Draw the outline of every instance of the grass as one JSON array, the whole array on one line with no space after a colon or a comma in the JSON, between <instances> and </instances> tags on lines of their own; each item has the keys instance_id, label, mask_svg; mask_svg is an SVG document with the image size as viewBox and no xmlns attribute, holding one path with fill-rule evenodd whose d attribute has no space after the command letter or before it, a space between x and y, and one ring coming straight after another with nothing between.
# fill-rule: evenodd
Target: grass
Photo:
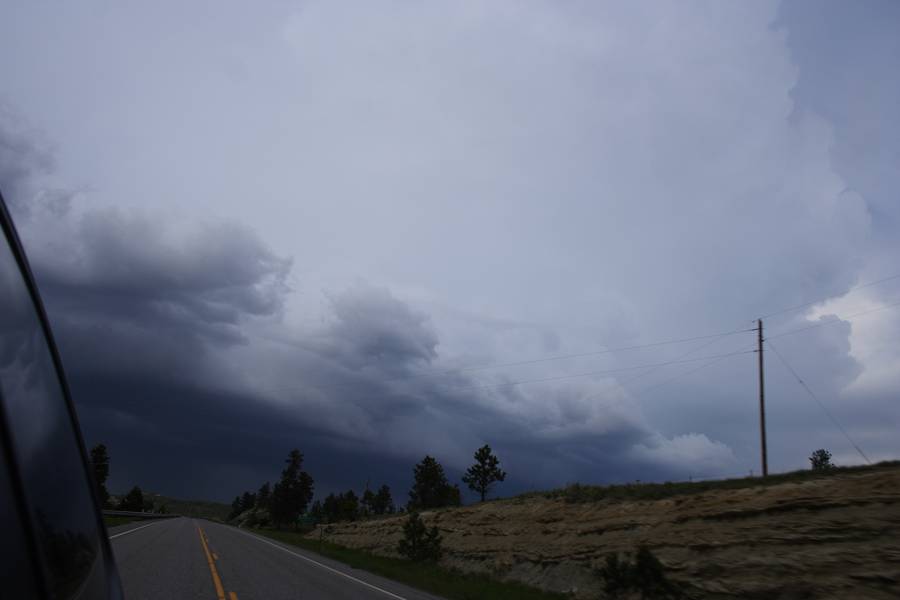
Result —
<instances>
[{"instance_id":1,"label":"grass","mask_svg":"<svg viewBox=\"0 0 900 600\"><path fill-rule=\"evenodd\" d=\"M108 516L104 515L103 520L106 527L109 528L133 522L141 519L135 517L117 516Z\"/></svg>"},{"instance_id":2,"label":"grass","mask_svg":"<svg viewBox=\"0 0 900 600\"><path fill-rule=\"evenodd\" d=\"M754 487L765 487L787 483L797 483L848 474L898 469L900 461L886 461L874 465L851 467L837 467L824 471L803 470L771 475L765 478L753 477L719 480L688 482L642 483L597 486L573 484L563 488L546 492L532 492L519 496L519 498L542 496L549 499L562 498L571 503L597 502L604 500L657 500L675 496L702 493L708 491L742 489Z\"/></svg>"},{"instance_id":3,"label":"grass","mask_svg":"<svg viewBox=\"0 0 900 600\"><path fill-rule=\"evenodd\" d=\"M273 530L255 530L265 536L314 552L356 568L453 600L569 600L569 595L547 592L515 582L503 582L482 574L463 573L459 571L444 568L434 564L415 563L405 560L374 555L366 551L344 547L330 542L321 542L307 538L300 532Z\"/></svg>"}]
</instances>

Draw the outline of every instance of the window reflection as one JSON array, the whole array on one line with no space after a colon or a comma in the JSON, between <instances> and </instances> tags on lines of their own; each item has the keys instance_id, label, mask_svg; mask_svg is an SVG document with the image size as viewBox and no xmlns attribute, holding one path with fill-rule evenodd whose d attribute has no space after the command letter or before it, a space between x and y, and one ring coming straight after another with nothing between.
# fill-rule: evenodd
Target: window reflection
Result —
<instances>
[{"instance_id":1,"label":"window reflection","mask_svg":"<svg viewBox=\"0 0 900 600\"><path fill-rule=\"evenodd\" d=\"M40 322L15 259L4 238L0 237L0 392L9 427L12 445L18 461L26 498L38 538L39 548L46 566L52 598L65 599L78 595L93 578L103 577L97 523L87 477L62 390Z\"/></svg>"}]
</instances>

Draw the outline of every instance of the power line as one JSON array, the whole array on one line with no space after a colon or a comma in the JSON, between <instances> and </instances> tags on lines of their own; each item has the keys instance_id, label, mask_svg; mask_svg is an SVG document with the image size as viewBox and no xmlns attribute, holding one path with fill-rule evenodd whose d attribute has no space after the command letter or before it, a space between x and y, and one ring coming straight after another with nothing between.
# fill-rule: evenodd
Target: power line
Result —
<instances>
[{"instance_id":1,"label":"power line","mask_svg":"<svg viewBox=\"0 0 900 600\"><path fill-rule=\"evenodd\" d=\"M862 450L853 440L844 428L827 408L819 399L810 388L790 365L776 347L771 342L768 338L766 342L779 358L784 365L797 380L800 384L825 413L867 463L871 464L870 460Z\"/></svg>"},{"instance_id":2,"label":"power line","mask_svg":"<svg viewBox=\"0 0 900 600\"><path fill-rule=\"evenodd\" d=\"M435 372L411 374L395 377L378 379L382 383L390 383L396 381L412 381L428 378L507 367L518 366L586 357L685 343L702 340L711 340L683 354L678 358L684 358L729 336L743 333L756 331L755 328L744 328L719 333L660 341L651 343L619 347L589 352L553 356L534 359L450 369ZM682 364L711 358L716 360L697 369L693 369L664 382L641 391L642 394L706 367L718 363L717 359L740 354L739 352L725 355L685 360L678 359L654 364L592 372L516 382L467 386L459 389L487 389L543 381L550 381L635 370L648 369L646 373L641 373L621 383L626 384L649 375L662 367L674 364ZM846 317L829 320L792 330L779 333L767 339L774 339L826 325L846 321L900 305L900 301L891 304L852 314ZM871 286L900 277L896 275L851 288L851 291ZM272 391L288 391L295 388L292 386L267 388ZM801 306L811 306L819 301L815 301ZM770 315L786 312L792 309L786 309Z\"/></svg>"},{"instance_id":3,"label":"power line","mask_svg":"<svg viewBox=\"0 0 900 600\"><path fill-rule=\"evenodd\" d=\"M900 301L849 315L845 317L837 317L833 319L818 322L808 326L783 332L773 336L768 336L768 339L775 339L789 335L831 324L849 321L855 318L895 307L900 306Z\"/></svg>"},{"instance_id":4,"label":"power line","mask_svg":"<svg viewBox=\"0 0 900 600\"><path fill-rule=\"evenodd\" d=\"M679 355L673 360L678 360L689 356L721 341L722 337L719 337ZM651 374L652 374L662 367L654 367L643 373L640 373L632 377L621 382L621 385L626 385ZM752 329L745 331L753 331Z\"/></svg>"},{"instance_id":5,"label":"power line","mask_svg":"<svg viewBox=\"0 0 900 600\"><path fill-rule=\"evenodd\" d=\"M475 386L466 386L452 389L474 390L517 385L534 382L559 380L563 379L644 369L648 369L647 373L642 373L622 383L628 383L649 375L659 368L675 364L683 364L701 360L732 356L742 352L731 353L723 355L686 360L680 360L729 336L743 333L756 331L756 328L745 328L714 334L675 339L639 345L634 345L584 353L555 356L529 360L453 369L432 373L425 373L381 379L380 383L390 383L396 381L413 381L424 378L445 376L452 374L528 364L534 364L571 358L593 356L625 351L704 340L710 341L684 353L678 359L654 364L546 378L542 379ZM783 332L766 338L775 339L826 325L842 322L900 305L899 301L888 305L813 324L809 326ZM641 391L645 392L680 378L677 376L658 385ZM266 389L273 391L289 391L294 387L279 387ZM687 375L701 369L695 369L682 374Z\"/></svg>"},{"instance_id":6,"label":"power line","mask_svg":"<svg viewBox=\"0 0 900 600\"><path fill-rule=\"evenodd\" d=\"M645 344L606 349L604 350L547 357L535 359L451 369L434 373L424 373L413 376L412 378L438 376L515 366L519 366L554 361L602 355L604 354L677 344L708 339L715 341L721 338L735 334L755 331L755 328L745 328L714 334L675 339ZM777 311L758 317L762 319L782 314L817 304L835 296L831 295L817 300ZM890 281L900 279L900 273L855 286L846 291L844 295L866 288ZM837 319L835 322L866 314L883 309L879 308L851 315L844 319ZM704 345L688 352L685 356L705 347ZM888 308L895 305L890 305L882 308Z\"/></svg>"},{"instance_id":7,"label":"power line","mask_svg":"<svg viewBox=\"0 0 900 600\"><path fill-rule=\"evenodd\" d=\"M724 337L736 334L755 331L755 328L748 329L744 328L720 333L661 341L644 344L618 347L595 351L552 356L533 359L449 369L430 373L421 373L410 376L397 377L381 380L385 382L433 377L439 377L463 373L510 367L520 366L578 358L582 358L627 351L685 343L708 339L714 342ZM832 295L816 300L763 315L762 319L809 307L829 299ZM855 286L846 291L844 295L862 289L890 281L900 279L900 273ZM855 314L843 319L839 319L784 333L771 337L778 337L801 331L833 322L838 322L894 306L900 305L896 304ZM706 346L704 345L683 355L687 356ZM652 370L645 374L638 375L635 380L653 372Z\"/></svg>"},{"instance_id":8,"label":"power line","mask_svg":"<svg viewBox=\"0 0 900 600\"><path fill-rule=\"evenodd\" d=\"M717 340L724 337L756 330L752 329L739 329L731 331L713 334L668 340L644 344L611 348L595 351L554 356L510 362L450 369L435 372L418 374L408 377L400 377L382 380L386 382L402 379L404 380L428 377L435 377L500 368L526 365L577 358L596 356L620 352L672 345L710 339Z\"/></svg>"},{"instance_id":9,"label":"power line","mask_svg":"<svg viewBox=\"0 0 900 600\"><path fill-rule=\"evenodd\" d=\"M515 386L533 383L545 382L607 374L643 369L653 367L659 367L674 364L681 364L728 356L751 353L756 351L751 350L749 351L735 352L727 354L721 355L701 357L690 359L666 361L666 362L604 370L558 376L485 385L480 386L460 387L455 386L448 389L464 390L476 390Z\"/></svg>"},{"instance_id":10,"label":"power line","mask_svg":"<svg viewBox=\"0 0 900 600\"><path fill-rule=\"evenodd\" d=\"M718 356L708 363L699 367L689 370L657 384L649 386L633 394L634 398L638 398L652 390L665 385L680 378L718 363L727 358L742 353L736 352ZM644 372L620 382L619 385L624 386L637 380L647 376L660 369L663 365L654 365ZM716 339L693 349L676 357L673 361L680 362L684 358L716 343L720 340ZM601 405L603 407L610 407L632 399L627 397L614 402ZM606 392L585 398L586 401L596 400L605 396ZM752 346L746 350L752 350Z\"/></svg>"},{"instance_id":11,"label":"power line","mask_svg":"<svg viewBox=\"0 0 900 600\"><path fill-rule=\"evenodd\" d=\"M814 301L794 306L760 316L759 319L765 319L811 306L825 301L836 296L838 294L833 294ZM893 280L900 279L900 273L880 279L852 287L841 295L845 296L850 293L886 282Z\"/></svg>"},{"instance_id":12,"label":"power line","mask_svg":"<svg viewBox=\"0 0 900 600\"><path fill-rule=\"evenodd\" d=\"M657 384L643 389L636 393L635 396L640 396L648 392L657 388L662 387L676 380L716 364L730 357L741 354L754 353L756 350L749 349L744 351L726 354L716 358L710 362L695 368L689 370Z\"/></svg>"}]
</instances>

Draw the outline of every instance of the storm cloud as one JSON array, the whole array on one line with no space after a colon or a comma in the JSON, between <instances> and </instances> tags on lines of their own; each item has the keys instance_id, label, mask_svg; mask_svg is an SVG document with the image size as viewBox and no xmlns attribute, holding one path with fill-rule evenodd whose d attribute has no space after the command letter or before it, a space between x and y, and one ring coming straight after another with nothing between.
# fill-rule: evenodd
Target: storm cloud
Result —
<instances>
[{"instance_id":1,"label":"storm cloud","mask_svg":"<svg viewBox=\"0 0 900 600\"><path fill-rule=\"evenodd\" d=\"M756 374L752 320L764 314L771 342L873 459L895 457L900 320L887 306L900 295L898 279L856 290L856 285L895 274L897 185L896 79L885 76L899 56L887 23L894 15L826 4L811 21L802 5L694 3L643 8L625 4L562 7L549 3L357 6L311 2L298 7L267 5L251 19L226 6L215 23L194 7L136 15L119 7L48 21L41 8L15 8L21 31L47 27L54 43L39 47L12 31L0 31L32 68L13 71L8 52L0 64L10 75L0 127L0 185L17 221L53 323L89 441L105 441L113 454L112 486L140 485L168 493L224 499L276 476L283 453L296 446L304 451L321 491L388 481L403 500L413 462L431 452L457 476L478 446L489 441L511 475L504 492L567 483L732 475L757 469ZM849 442L769 351L770 454L774 469L801 468L813 446L831 448L841 463L861 461ZM600 351L697 336L696 341L606 353ZM65 105L42 93L50 84L68 90ZM780 310L819 299L801 311ZM159 47L154 30L170 32Z\"/></svg>"}]
</instances>

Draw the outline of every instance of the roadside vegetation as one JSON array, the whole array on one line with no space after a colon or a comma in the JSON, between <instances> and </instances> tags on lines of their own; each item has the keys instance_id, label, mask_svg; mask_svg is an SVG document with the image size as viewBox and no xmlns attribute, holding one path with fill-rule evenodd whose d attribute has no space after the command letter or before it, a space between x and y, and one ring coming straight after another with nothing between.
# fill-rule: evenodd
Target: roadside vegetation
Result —
<instances>
[{"instance_id":1,"label":"roadside vegetation","mask_svg":"<svg viewBox=\"0 0 900 600\"><path fill-rule=\"evenodd\" d=\"M433 562L423 561L417 562L396 558L385 557L323 541L310 540L300 531L260 530L261 535L311 551L353 567L403 583L424 591L439 595L450 600L471 600L480 599L503 600L571 600L569 595L548 592L513 582L498 581L485 575L466 573L444 568Z\"/></svg>"},{"instance_id":2,"label":"roadside vegetation","mask_svg":"<svg viewBox=\"0 0 900 600\"><path fill-rule=\"evenodd\" d=\"M624 554L612 553L607 555L603 566L596 573L603 581L606 598L615 599L631 597L637 594L642 599L675 599L683 597L678 586L667 579L663 565L648 548L641 546L634 553L633 557Z\"/></svg>"},{"instance_id":3,"label":"roadside vegetation","mask_svg":"<svg viewBox=\"0 0 900 600\"><path fill-rule=\"evenodd\" d=\"M442 539L436 526L428 529L417 512L412 511L403 526L404 537L399 542L397 548L398 553L415 562L437 562L442 556Z\"/></svg>"},{"instance_id":4,"label":"roadside vegetation","mask_svg":"<svg viewBox=\"0 0 900 600\"><path fill-rule=\"evenodd\" d=\"M345 563L448 598L471 600L477 598L539 600L561 599L568 596L544 592L518 583L501 582L486 575L463 574L439 566L442 553L442 538L437 527L427 528L418 511L460 506L462 501L460 486L449 481L441 463L428 454L413 469L413 483L405 506L396 506L389 486L382 485L374 491L366 487L359 495L353 490L331 494L310 504L314 494L314 480L310 474L302 470L303 456L296 448L290 452L280 479L274 486L265 481L256 492L246 491L234 499L228 519L232 524L255 529L263 535L304 548ZM324 541L307 539L306 535L318 525L378 518L404 513L409 514L402 524L403 536L396 549L403 558L384 557ZM474 453L475 462L462 477L462 481L483 500L506 475L489 446L485 445Z\"/></svg>"},{"instance_id":5,"label":"roadside vegetation","mask_svg":"<svg viewBox=\"0 0 900 600\"><path fill-rule=\"evenodd\" d=\"M114 516L110 516L104 515L103 520L106 527L109 528L130 523L132 522L142 520L139 518L134 517Z\"/></svg>"},{"instance_id":6,"label":"roadside vegetation","mask_svg":"<svg viewBox=\"0 0 900 600\"><path fill-rule=\"evenodd\" d=\"M886 461L874 465L847 467L830 466L826 468L815 468L778 474L771 474L766 477L749 477L719 480L687 482L644 483L640 482L602 486L585 485L576 483L563 488L545 492L531 492L517 496L522 499L539 495L549 499L562 498L571 503L594 502L609 500L657 500L675 496L695 494L717 490L742 489L756 487L765 487L794 482L800 482L843 474L893 468L900 466L900 461Z\"/></svg>"},{"instance_id":7,"label":"roadside vegetation","mask_svg":"<svg viewBox=\"0 0 900 600\"><path fill-rule=\"evenodd\" d=\"M817 471L826 471L835 467L831 461L832 455L827 449L819 449L814 451L809 458L812 470Z\"/></svg>"}]
</instances>

